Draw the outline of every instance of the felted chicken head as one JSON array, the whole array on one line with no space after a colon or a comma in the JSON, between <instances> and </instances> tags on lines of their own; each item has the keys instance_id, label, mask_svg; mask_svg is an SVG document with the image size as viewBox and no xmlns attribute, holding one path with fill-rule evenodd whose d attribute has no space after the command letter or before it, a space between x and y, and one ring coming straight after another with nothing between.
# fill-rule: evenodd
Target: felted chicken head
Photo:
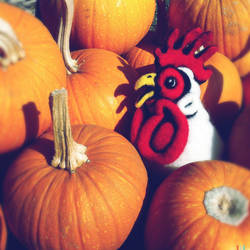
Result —
<instances>
[{"instance_id":1,"label":"felted chicken head","mask_svg":"<svg viewBox=\"0 0 250 250\"><path fill-rule=\"evenodd\" d=\"M205 109L200 98L200 85L211 77L212 71L204 66L204 62L216 52L216 47L210 44L212 36L211 32L203 32L199 27L192 30L184 36L180 36L178 28L174 30L167 40L166 47L162 49L158 48L155 51L155 59L156 73L151 73L141 76L135 84L135 90L137 94L136 108L131 125L131 141L136 147L142 156L149 161L165 167L178 168L188 163L203 160L220 159L223 151L223 144L221 139L211 121L208 113Z\"/></svg>"}]
</instances>

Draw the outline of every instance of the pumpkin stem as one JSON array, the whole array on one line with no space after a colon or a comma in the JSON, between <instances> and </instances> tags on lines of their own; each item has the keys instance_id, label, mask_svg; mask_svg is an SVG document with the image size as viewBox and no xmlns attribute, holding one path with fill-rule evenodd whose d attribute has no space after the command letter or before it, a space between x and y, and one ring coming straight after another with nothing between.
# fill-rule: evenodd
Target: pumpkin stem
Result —
<instances>
[{"instance_id":1,"label":"pumpkin stem","mask_svg":"<svg viewBox=\"0 0 250 250\"><path fill-rule=\"evenodd\" d=\"M4 20L5 19L0 18L0 67L5 68L6 68L10 65L15 63L25 57L25 52L20 41L18 39L10 24Z\"/></svg>"},{"instance_id":2,"label":"pumpkin stem","mask_svg":"<svg viewBox=\"0 0 250 250\"><path fill-rule=\"evenodd\" d=\"M88 162L88 158L85 153L87 148L83 145L79 144L75 142L72 136L70 121L67 102L67 92L65 88L51 92L52 103L52 112L53 124L54 138L55 154L51 163L52 167L58 167L64 169L69 169L70 173L74 173L76 169L84 163Z\"/></svg>"},{"instance_id":3,"label":"pumpkin stem","mask_svg":"<svg viewBox=\"0 0 250 250\"><path fill-rule=\"evenodd\" d=\"M78 65L76 60L72 59L70 51L70 37L73 19L74 11L74 0L62 0L61 16L59 29L58 40L57 42L59 46L63 56L65 65L67 69L69 74L73 73L78 71Z\"/></svg>"},{"instance_id":4,"label":"pumpkin stem","mask_svg":"<svg viewBox=\"0 0 250 250\"><path fill-rule=\"evenodd\" d=\"M243 222L248 215L248 210L249 202L247 198L239 191L235 189L224 186L220 186L222 187L217 187L210 190L205 193L204 202L204 206L206 210L207 214L213 217L219 221L230 225L237 226Z\"/></svg>"}]
</instances>

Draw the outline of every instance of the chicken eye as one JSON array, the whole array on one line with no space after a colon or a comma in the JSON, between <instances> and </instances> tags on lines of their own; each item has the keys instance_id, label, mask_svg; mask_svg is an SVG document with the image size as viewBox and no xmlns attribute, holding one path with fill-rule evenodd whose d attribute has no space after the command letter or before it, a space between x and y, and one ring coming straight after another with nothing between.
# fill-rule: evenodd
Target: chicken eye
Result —
<instances>
[{"instance_id":1,"label":"chicken eye","mask_svg":"<svg viewBox=\"0 0 250 250\"><path fill-rule=\"evenodd\" d=\"M174 77L168 77L165 81L165 86L166 88L171 89L175 88L177 85L177 79Z\"/></svg>"}]
</instances>

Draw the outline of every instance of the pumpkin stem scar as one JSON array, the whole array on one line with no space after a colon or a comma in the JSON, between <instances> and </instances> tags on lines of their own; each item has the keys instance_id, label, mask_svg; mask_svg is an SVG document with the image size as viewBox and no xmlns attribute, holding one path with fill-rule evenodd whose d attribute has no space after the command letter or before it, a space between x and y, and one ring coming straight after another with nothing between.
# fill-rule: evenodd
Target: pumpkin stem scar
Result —
<instances>
[{"instance_id":1,"label":"pumpkin stem scar","mask_svg":"<svg viewBox=\"0 0 250 250\"><path fill-rule=\"evenodd\" d=\"M65 88L51 92L52 103L52 114L53 124L54 140L55 154L52 160L51 165L54 167L58 167L62 169L66 169L70 171L70 173L74 173L76 169L84 163L89 162L88 158L86 154L86 146L79 144L75 142L72 136L70 121L67 102L67 92Z\"/></svg>"},{"instance_id":2,"label":"pumpkin stem scar","mask_svg":"<svg viewBox=\"0 0 250 250\"><path fill-rule=\"evenodd\" d=\"M74 11L74 0L62 0L62 4L60 22L58 37L58 39L57 43L62 53L64 60L65 65L69 74L77 72L79 67L78 66L77 61L75 60L71 57L70 48L70 35L72 26Z\"/></svg>"},{"instance_id":3,"label":"pumpkin stem scar","mask_svg":"<svg viewBox=\"0 0 250 250\"><path fill-rule=\"evenodd\" d=\"M4 69L8 67L8 66L17 62L25 57L25 52L21 43L18 39L14 31L9 23L4 20L4 19L0 18L0 66Z\"/></svg>"},{"instance_id":4,"label":"pumpkin stem scar","mask_svg":"<svg viewBox=\"0 0 250 250\"><path fill-rule=\"evenodd\" d=\"M224 186L220 186L222 187L217 187L210 190L205 193L204 201L204 205L208 215L209 215L220 221L220 222L235 226L240 225L245 219L248 215L248 210L249 202L247 198L239 191L230 187Z\"/></svg>"}]
</instances>

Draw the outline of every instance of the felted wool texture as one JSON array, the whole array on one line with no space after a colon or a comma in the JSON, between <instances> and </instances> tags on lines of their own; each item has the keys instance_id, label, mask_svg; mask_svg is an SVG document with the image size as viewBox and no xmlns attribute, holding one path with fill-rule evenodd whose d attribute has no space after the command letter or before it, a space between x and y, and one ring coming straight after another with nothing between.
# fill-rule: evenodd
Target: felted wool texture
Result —
<instances>
[{"instance_id":1,"label":"felted wool texture","mask_svg":"<svg viewBox=\"0 0 250 250\"><path fill-rule=\"evenodd\" d=\"M202 32L200 28L190 31L185 37L179 37L179 31L174 29L167 42L167 48L163 49L156 49L156 61L155 59L156 72L150 89L154 94L150 95L149 99L145 98L147 91L144 96L140 94L140 100L143 100L144 104L140 102L140 108L137 109L132 120L131 133L131 141L137 148L141 155L149 161L154 162L165 167L177 168L191 162L216 159L220 159L223 151L223 143L211 121L208 113L205 109L200 98L200 84L209 78L212 72L211 69L204 67L204 62L217 51L215 46L208 45L209 39L211 39L211 32ZM143 87L143 82L140 82L139 86ZM138 81L144 80L142 76Z\"/></svg>"},{"instance_id":2,"label":"felted wool texture","mask_svg":"<svg viewBox=\"0 0 250 250\"><path fill-rule=\"evenodd\" d=\"M189 134L186 145L182 153L175 161L169 164L164 164L165 167L177 168L189 163L197 161L221 159L223 152L224 147L223 142L216 129L212 123L209 115L202 103L200 97L200 88L196 81L195 83L193 72L189 69L183 67L178 69L182 69L189 77L192 87L189 93L188 93L181 99L177 103L178 106L185 115L188 116L195 113L195 115L187 118L189 130ZM185 106L189 103L193 103L191 105Z\"/></svg>"},{"instance_id":3,"label":"felted wool texture","mask_svg":"<svg viewBox=\"0 0 250 250\"><path fill-rule=\"evenodd\" d=\"M212 32L208 31L204 32L199 28L195 28L185 35L180 37L180 32L178 29L174 29L171 34L166 44L166 47L162 49L156 48L155 52L156 60L156 64L160 65L160 67L164 67L168 65L171 65L175 67L183 66L187 67L193 71L197 81L200 83L205 82L212 75L212 71L205 67L204 66L204 62L208 60L217 50L217 47L209 44L212 39Z\"/></svg>"},{"instance_id":4,"label":"felted wool texture","mask_svg":"<svg viewBox=\"0 0 250 250\"><path fill-rule=\"evenodd\" d=\"M131 141L145 158L162 165L173 162L183 151L186 145L188 137L188 132L189 132L187 120L184 114L180 110L176 104L167 99L160 99L155 103L149 103L141 109L137 109L134 115L131 128Z\"/></svg>"}]
</instances>

